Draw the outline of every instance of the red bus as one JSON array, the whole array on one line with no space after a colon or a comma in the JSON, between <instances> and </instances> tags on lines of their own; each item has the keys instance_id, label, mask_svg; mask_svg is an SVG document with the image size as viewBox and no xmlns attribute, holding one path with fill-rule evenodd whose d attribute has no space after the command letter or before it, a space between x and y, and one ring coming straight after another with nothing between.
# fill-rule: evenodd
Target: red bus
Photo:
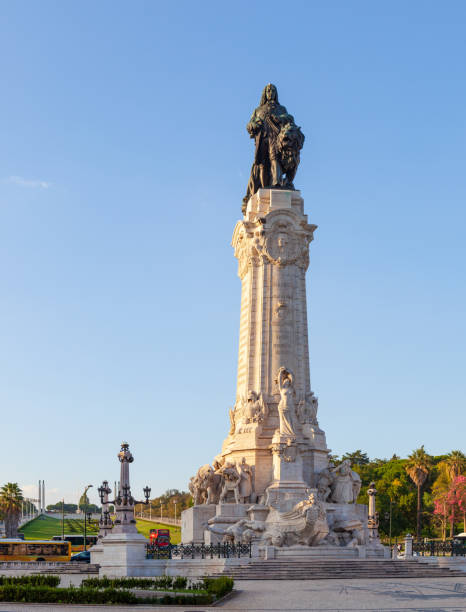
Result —
<instances>
[{"instance_id":1,"label":"red bus","mask_svg":"<svg viewBox=\"0 0 466 612\"><path fill-rule=\"evenodd\" d=\"M150 529L150 542L152 546L160 548L164 548L170 546L170 531L167 529Z\"/></svg>"}]
</instances>

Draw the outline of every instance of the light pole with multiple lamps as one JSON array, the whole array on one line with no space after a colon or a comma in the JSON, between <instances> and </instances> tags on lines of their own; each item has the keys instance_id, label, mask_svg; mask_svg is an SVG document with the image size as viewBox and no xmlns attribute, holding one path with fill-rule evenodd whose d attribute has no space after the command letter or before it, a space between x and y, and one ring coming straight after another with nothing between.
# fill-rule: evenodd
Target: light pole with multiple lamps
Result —
<instances>
[{"instance_id":1,"label":"light pole with multiple lamps","mask_svg":"<svg viewBox=\"0 0 466 612\"><path fill-rule=\"evenodd\" d=\"M111 489L109 487L108 481L104 480L102 484L98 489L98 492L102 502L102 510L100 519L99 524L99 533L98 538L101 539L107 535L111 530L113 526L113 522L110 516L110 513L108 509L109 502L108 500L108 496L111 492Z\"/></svg>"},{"instance_id":2,"label":"light pole with multiple lamps","mask_svg":"<svg viewBox=\"0 0 466 612\"><path fill-rule=\"evenodd\" d=\"M143 489L145 501L138 501L134 499L131 493L129 474L129 465L134 460L127 443L123 442L118 456L120 463L120 487L118 493L113 501L105 499L105 480L103 486L98 489L102 504L114 504L116 516L113 526L112 533L137 533L135 515L135 505L140 504L148 505L151 489L147 486Z\"/></svg>"}]
</instances>

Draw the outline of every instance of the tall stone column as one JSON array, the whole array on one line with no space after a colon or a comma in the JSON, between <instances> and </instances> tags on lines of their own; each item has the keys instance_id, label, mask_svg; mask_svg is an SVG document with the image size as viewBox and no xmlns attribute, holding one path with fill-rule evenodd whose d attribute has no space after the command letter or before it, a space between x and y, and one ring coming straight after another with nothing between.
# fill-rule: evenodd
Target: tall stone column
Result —
<instances>
[{"instance_id":1,"label":"tall stone column","mask_svg":"<svg viewBox=\"0 0 466 612\"><path fill-rule=\"evenodd\" d=\"M238 271L242 285L236 408L230 413L231 424L230 433L224 443L221 455L225 461L239 462L244 457L254 468L254 491L260 498L270 485L285 481L294 482L302 498L304 489L315 486L315 474L328 464L325 436L317 422L317 399L311 390L310 377L305 274L309 264L309 248L316 226L308 223L300 192L274 189L259 189L248 201L244 216L235 227L232 243L239 264ZM278 376L281 367L292 373L293 407L289 415L292 437L280 435L279 403L280 395Z\"/></svg>"}]
</instances>

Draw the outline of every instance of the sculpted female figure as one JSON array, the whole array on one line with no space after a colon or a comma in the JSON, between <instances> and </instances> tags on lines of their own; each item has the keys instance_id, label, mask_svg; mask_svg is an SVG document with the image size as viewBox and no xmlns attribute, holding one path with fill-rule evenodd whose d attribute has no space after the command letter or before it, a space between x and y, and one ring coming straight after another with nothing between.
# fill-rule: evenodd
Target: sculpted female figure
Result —
<instances>
[{"instance_id":1,"label":"sculpted female figure","mask_svg":"<svg viewBox=\"0 0 466 612\"><path fill-rule=\"evenodd\" d=\"M252 477L253 475L252 468L246 461L245 457L243 457L241 463L237 467L241 478L239 484L239 496L243 504L251 501L252 487Z\"/></svg>"},{"instance_id":2,"label":"sculpted female figure","mask_svg":"<svg viewBox=\"0 0 466 612\"><path fill-rule=\"evenodd\" d=\"M292 422L292 415L295 408L293 382L294 378L292 373L281 366L278 373L278 385L281 398L278 406L278 410L280 422L280 435L289 436L295 438Z\"/></svg>"}]
</instances>

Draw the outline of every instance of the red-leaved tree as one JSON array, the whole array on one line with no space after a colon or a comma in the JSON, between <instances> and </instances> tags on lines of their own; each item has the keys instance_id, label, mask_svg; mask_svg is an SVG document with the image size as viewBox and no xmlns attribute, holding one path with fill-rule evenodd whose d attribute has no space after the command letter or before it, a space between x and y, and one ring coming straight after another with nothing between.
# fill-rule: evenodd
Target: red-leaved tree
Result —
<instances>
[{"instance_id":1,"label":"red-leaved tree","mask_svg":"<svg viewBox=\"0 0 466 612\"><path fill-rule=\"evenodd\" d=\"M443 537L445 537L446 525L448 522L450 525L450 537L454 536L454 524L463 519L463 528L466 532L466 476L457 476L452 481L447 491L434 499L434 513L442 520L442 525Z\"/></svg>"}]
</instances>

